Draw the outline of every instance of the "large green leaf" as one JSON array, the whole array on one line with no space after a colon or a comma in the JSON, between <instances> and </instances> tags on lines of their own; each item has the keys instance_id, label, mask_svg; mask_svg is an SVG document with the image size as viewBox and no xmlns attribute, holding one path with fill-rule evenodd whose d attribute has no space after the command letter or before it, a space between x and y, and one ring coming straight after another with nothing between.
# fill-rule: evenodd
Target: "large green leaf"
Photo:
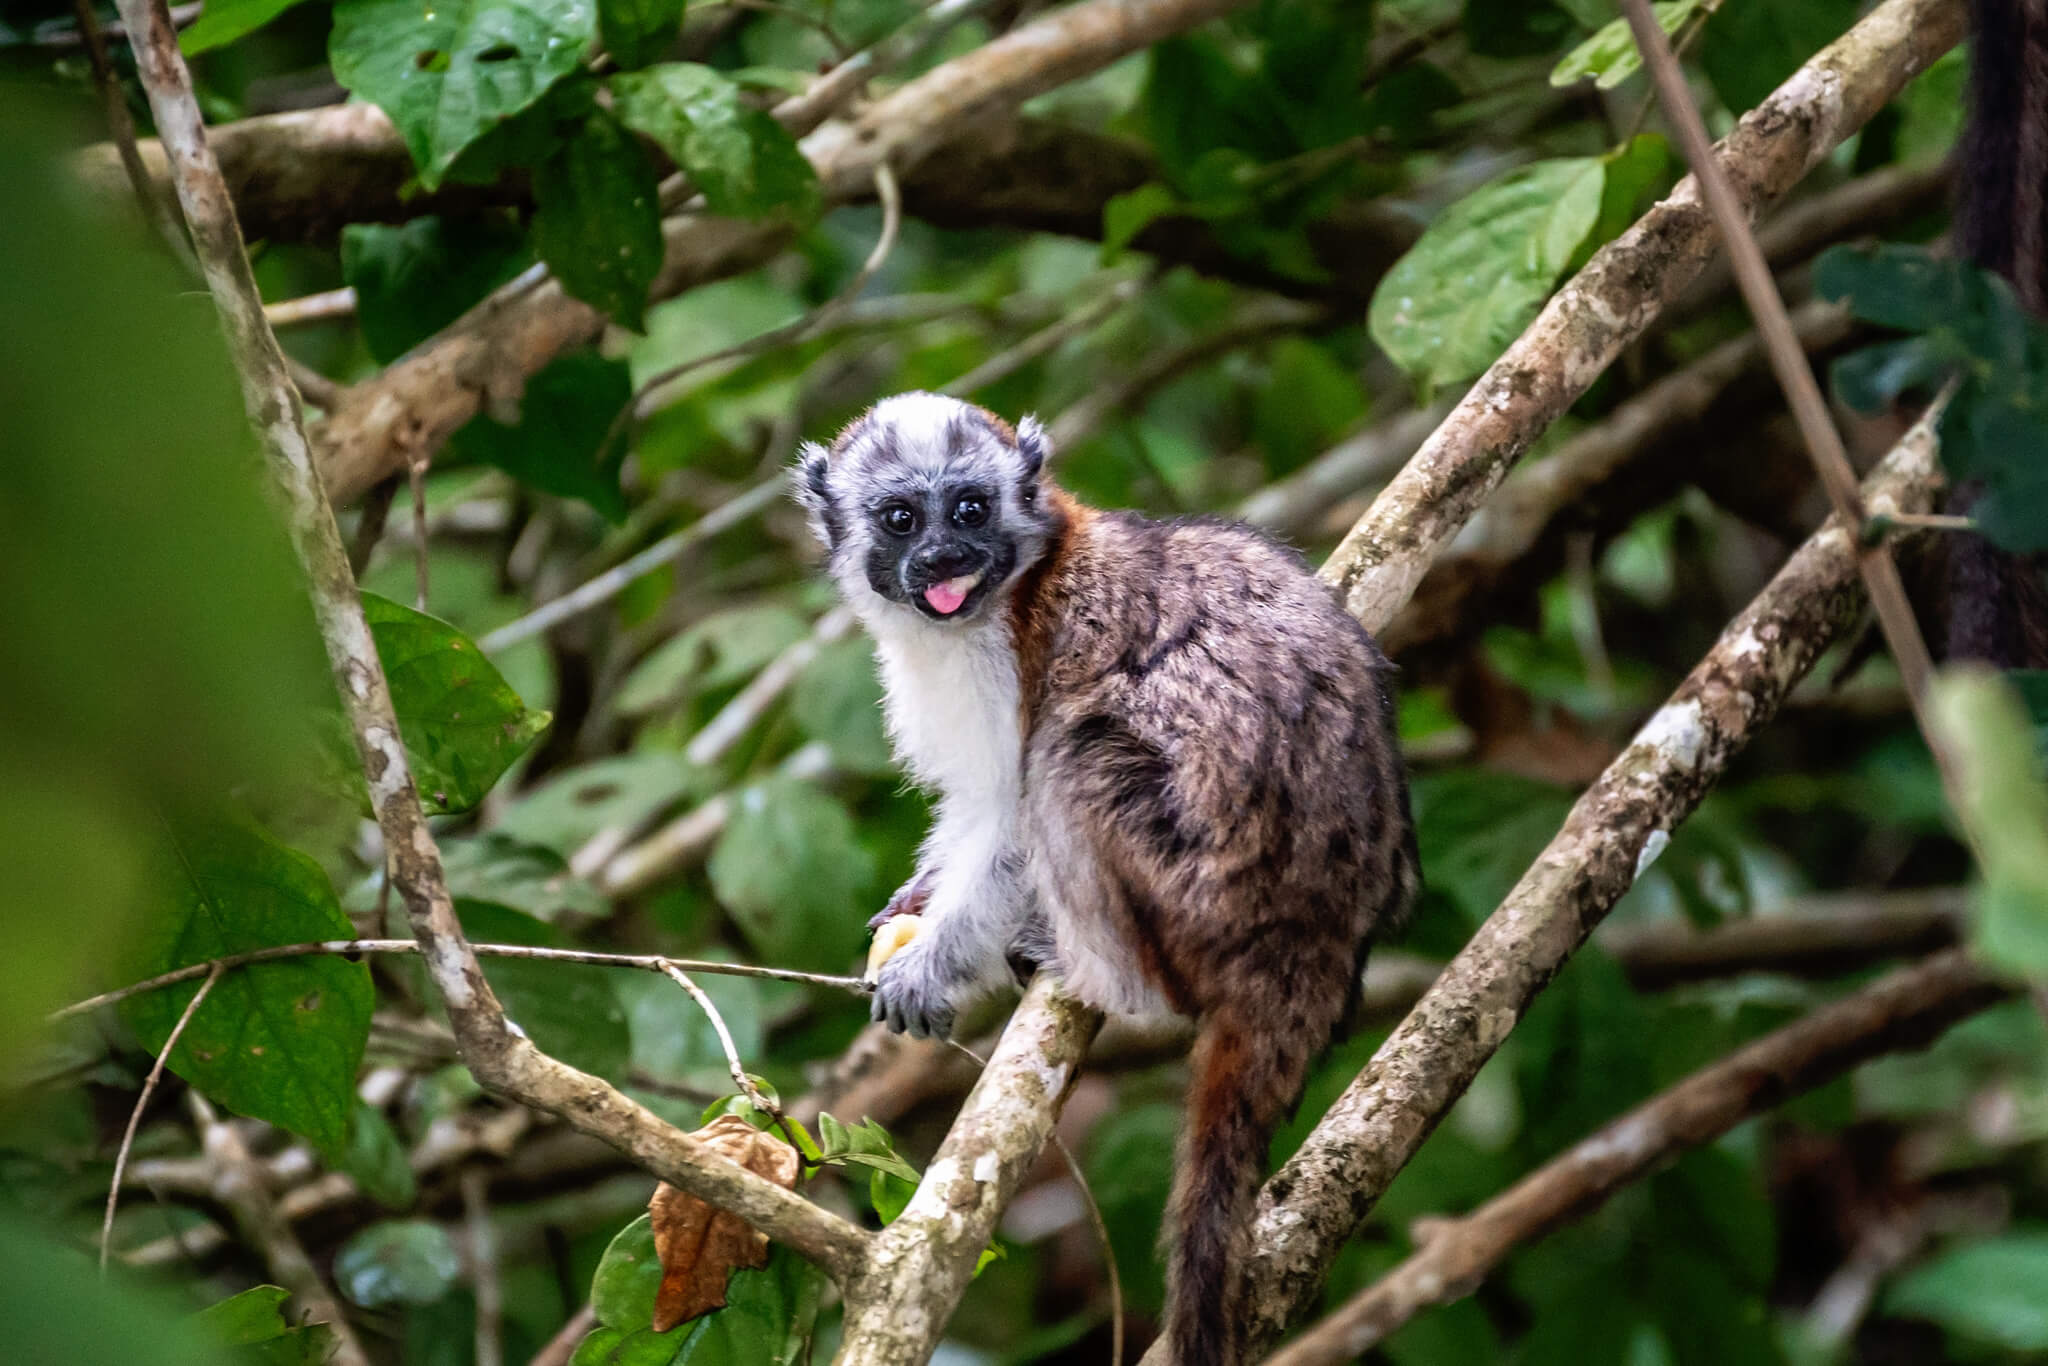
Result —
<instances>
[{"instance_id":1,"label":"large green leaf","mask_svg":"<svg viewBox=\"0 0 2048 1366\"><path fill-rule=\"evenodd\" d=\"M567 291L637 332L642 328L648 287L660 270L663 254L657 175L646 153L614 116L597 109L536 169L534 237L540 255Z\"/></svg>"},{"instance_id":2,"label":"large green leaf","mask_svg":"<svg viewBox=\"0 0 2048 1366\"><path fill-rule=\"evenodd\" d=\"M1884 1307L1891 1313L1930 1320L1968 1341L2034 1355L2048 1350L2048 1240L2048 1231L2030 1227L1984 1241L1956 1246L1909 1272L1891 1288Z\"/></svg>"},{"instance_id":3,"label":"large green leaf","mask_svg":"<svg viewBox=\"0 0 2048 1366\"><path fill-rule=\"evenodd\" d=\"M601 1326L584 1339L572 1359L572 1366L791 1366L804 1359L818 1311L823 1275L783 1245L773 1245L766 1268L736 1270L729 1275L726 1306L658 1335L649 1327L661 1273L648 1217L643 1215L623 1229L606 1249L593 1278L590 1303Z\"/></svg>"},{"instance_id":4,"label":"large green leaf","mask_svg":"<svg viewBox=\"0 0 2048 1366\"><path fill-rule=\"evenodd\" d=\"M1550 73L1550 83L1558 88L1568 86L1593 76L1598 89L1607 90L1619 85L1640 68L1640 56L1626 18L1615 18L1571 51ZM1703 8L1706 0L1659 0L1651 7L1661 27L1668 37Z\"/></svg>"},{"instance_id":5,"label":"large green leaf","mask_svg":"<svg viewBox=\"0 0 2048 1366\"><path fill-rule=\"evenodd\" d=\"M484 973L512 1020L544 1051L583 1070L623 1081L632 1055L631 1036L626 1011L612 983L618 968L540 960L488 957L483 962ZM567 947L566 937L552 927L518 911L489 903L462 901L456 905L465 932L476 942L515 944L540 947Z\"/></svg>"},{"instance_id":6,"label":"large green leaf","mask_svg":"<svg viewBox=\"0 0 2048 1366\"><path fill-rule=\"evenodd\" d=\"M777 776L736 792L730 819L708 863L711 886L762 961L781 966L826 970L843 969L862 943L875 870L871 853L857 841L852 817L841 803L808 784Z\"/></svg>"},{"instance_id":7,"label":"large green leaf","mask_svg":"<svg viewBox=\"0 0 2048 1366\"><path fill-rule=\"evenodd\" d=\"M1371 334L1392 359L1431 388L1469 378L1488 366L1537 313L1550 290L1599 222L1605 179L1605 159L1588 157L1541 161L1498 178L1447 209L1378 285L1368 314Z\"/></svg>"},{"instance_id":8,"label":"large green leaf","mask_svg":"<svg viewBox=\"0 0 2048 1366\"><path fill-rule=\"evenodd\" d=\"M548 712L529 710L477 646L449 623L368 592L362 594L364 611L388 679L397 715L423 802L432 814L466 811L480 803L498 779L550 722Z\"/></svg>"},{"instance_id":9,"label":"large green leaf","mask_svg":"<svg viewBox=\"0 0 2048 1366\"><path fill-rule=\"evenodd\" d=\"M445 1228L435 1221L423 1220L386 1220L368 1225L345 1241L334 1257L335 1284L351 1301L367 1308L429 1304L441 1298L462 1276L462 1259Z\"/></svg>"},{"instance_id":10,"label":"large green leaf","mask_svg":"<svg viewBox=\"0 0 2048 1366\"><path fill-rule=\"evenodd\" d=\"M382 107L403 135L425 187L434 190L461 151L485 133L538 100L550 86L579 67L596 31L592 0L440 0L424 5L417 0L338 0L329 51L334 77L353 93Z\"/></svg>"},{"instance_id":11,"label":"large green leaf","mask_svg":"<svg viewBox=\"0 0 2048 1366\"><path fill-rule=\"evenodd\" d=\"M619 118L662 148L688 175L714 213L753 218L781 211L796 217L808 216L817 206L819 193L815 172L788 132L769 115L741 101L741 89L719 71L693 63L666 63L637 72L622 73L609 78Z\"/></svg>"},{"instance_id":12,"label":"large green leaf","mask_svg":"<svg viewBox=\"0 0 2048 1366\"><path fill-rule=\"evenodd\" d=\"M621 69L631 70L655 61L674 45L685 9L685 0L598 0L598 25L604 47Z\"/></svg>"},{"instance_id":13,"label":"large green leaf","mask_svg":"<svg viewBox=\"0 0 2048 1366\"><path fill-rule=\"evenodd\" d=\"M325 1324L294 1325L284 1314L291 1293L278 1286L258 1286L210 1306L193 1316L191 1323L196 1330L225 1351L222 1360L247 1366L325 1366L335 1347L334 1331Z\"/></svg>"},{"instance_id":14,"label":"large green leaf","mask_svg":"<svg viewBox=\"0 0 2048 1366\"><path fill-rule=\"evenodd\" d=\"M243 967L221 975L187 1026L168 1062L172 1069L225 1107L299 1133L331 1152L344 1147L356 1102L353 1085L367 1039L374 994L366 965L332 957L311 956ZM353 937L354 932L319 864L248 825L227 821L182 825L168 834L161 905L144 926L137 966L143 976L270 945ZM159 1050L200 983L192 982L136 997L122 1007L126 1018L146 1047Z\"/></svg>"},{"instance_id":15,"label":"large green leaf","mask_svg":"<svg viewBox=\"0 0 2048 1366\"><path fill-rule=\"evenodd\" d=\"M560 357L529 380L519 404L517 424L503 425L486 413L475 417L451 438L450 449L457 456L494 465L533 489L586 502L613 523L624 519L627 504L618 479L628 447L616 441L608 453L600 449L615 417L632 397L628 364L584 349Z\"/></svg>"},{"instance_id":16,"label":"large green leaf","mask_svg":"<svg viewBox=\"0 0 2048 1366\"><path fill-rule=\"evenodd\" d=\"M568 857L601 830L634 826L693 791L692 772L673 752L651 751L613 756L577 766L554 777L504 810L496 832Z\"/></svg>"},{"instance_id":17,"label":"large green leaf","mask_svg":"<svg viewBox=\"0 0 2048 1366\"><path fill-rule=\"evenodd\" d=\"M401 225L351 224L342 231L341 262L344 281L356 291L358 323L372 358L384 365L439 331L527 265L532 259L524 232L509 215L489 213L457 218L427 215Z\"/></svg>"},{"instance_id":18,"label":"large green leaf","mask_svg":"<svg viewBox=\"0 0 2048 1366\"><path fill-rule=\"evenodd\" d=\"M189 57L222 46L263 26L306 0L209 0L198 20L179 34L179 47Z\"/></svg>"},{"instance_id":19,"label":"large green leaf","mask_svg":"<svg viewBox=\"0 0 2048 1366\"><path fill-rule=\"evenodd\" d=\"M1945 670L1929 689L1928 716L1949 755L1956 779L1958 814L1977 854L1984 882L1976 899L1972 946L1978 955L2001 970L2038 982L2048 980L2048 792L2029 717L2019 694L1998 675L1982 668Z\"/></svg>"}]
</instances>

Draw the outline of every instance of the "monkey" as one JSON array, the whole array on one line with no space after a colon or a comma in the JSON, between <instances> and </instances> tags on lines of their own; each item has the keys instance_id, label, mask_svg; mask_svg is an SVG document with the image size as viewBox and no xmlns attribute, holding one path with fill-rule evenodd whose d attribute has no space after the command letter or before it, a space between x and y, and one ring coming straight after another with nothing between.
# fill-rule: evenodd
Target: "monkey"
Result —
<instances>
[{"instance_id":1,"label":"monkey","mask_svg":"<svg viewBox=\"0 0 2048 1366\"><path fill-rule=\"evenodd\" d=\"M948 1036L962 1007L1021 968L1053 968L1077 998L1108 1013L1194 1016L1198 1027L1172 1200L1166 1333L1180 1366L1236 1366L1243 1345L1235 1279L1250 1204L1274 1128L1297 1104L1311 1065L1349 1021L1369 946L1401 928L1422 879L1385 656L1297 555L1245 525L1205 518L1166 521L1085 506L1048 478L1049 436L1033 416L1015 423L954 398L910 392L878 402L829 444L801 447L795 484L832 579L875 643L891 742L913 780L936 793L935 816L912 876L875 922L915 915L918 932L878 966L873 1018L914 1036Z\"/></svg>"},{"instance_id":2,"label":"monkey","mask_svg":"<svg viewBox=\"0 0 2048 1366\"><path fill-rule=\"evenodd\" d=\"M1972 0L1970 105L1958 151L1957 244L1964 258L2007 279L2022 306L2036 318L2048 317L2048 0ZM1972 531L1946 535L1933 556L1942 629L1933 638L1944 659L1976 659L2002 669L2048 667L2048 596L2038 558L2003 551ZM1966 515L1983 490L1965 481L1944 496L1944 511Z\"/></svg>"}]
</instances>

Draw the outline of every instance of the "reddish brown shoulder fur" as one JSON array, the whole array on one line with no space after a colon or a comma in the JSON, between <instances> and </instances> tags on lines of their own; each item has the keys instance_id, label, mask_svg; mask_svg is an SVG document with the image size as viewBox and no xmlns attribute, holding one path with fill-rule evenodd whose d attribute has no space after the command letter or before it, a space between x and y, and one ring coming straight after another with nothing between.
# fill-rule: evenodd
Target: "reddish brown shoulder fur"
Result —
<instances>
[{"instance_id":1,"label":"reddish brown shoulder fur","mask_svg":"<svg viewBox=\"0 0 2048 1366\"><path fill-rule=\"evenodd\" d=\"M1013 640L1017 655L1019 682L1020 728L1026 739L1031 733L1050 660L1056 596L1076 556L1081 538L1076 534L1097 514L1049 481L1041 484L1042 495L1057 524L1044 556L1021 576L1009 602Z\"/></svg>"}]
</instances>

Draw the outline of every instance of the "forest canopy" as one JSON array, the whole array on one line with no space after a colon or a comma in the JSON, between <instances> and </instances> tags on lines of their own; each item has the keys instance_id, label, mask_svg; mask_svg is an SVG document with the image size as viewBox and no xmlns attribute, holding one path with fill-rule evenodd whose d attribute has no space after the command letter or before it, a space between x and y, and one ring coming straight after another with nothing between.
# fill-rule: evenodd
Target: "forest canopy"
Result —
<instances>
[{"instance_id":1,"label":"forest canopy","mask_svg":"<svg viewBox=\"0 0 2048 1366\"><path fill-rule=\"evenodd\" d=\"M1965 534L2025 558L2048 549L2048 332L2018 292L1956 252L1952 173L1970 69L1963 0L1672 0L1646 7L1665 36L1846 458L1832 466L1786 400L1679 131L1611 0L76 0L0 0L0 811L0 1308L14 1359L381 1363L978 1363L1159 1361L1160 1233L1187 1081L1187 1028L1096 1017L1045 976L961 1022L962 1050L875 1027L862 973L870 918L910 874L932 810L890 751L871 646L824 580L787 469L885 395L927 389L1046 424L1053 479L1093 506L1241 518L1297 548L1392 655L1426 891L1411 930L1369 964L1356 1029L1321 1061L1271 1152L1245 1270L1254 1360L1623 1364L2014 1362L2048 1354L2047 672L1940 666L1942 546Z\"/></svg>"}]
</instances>

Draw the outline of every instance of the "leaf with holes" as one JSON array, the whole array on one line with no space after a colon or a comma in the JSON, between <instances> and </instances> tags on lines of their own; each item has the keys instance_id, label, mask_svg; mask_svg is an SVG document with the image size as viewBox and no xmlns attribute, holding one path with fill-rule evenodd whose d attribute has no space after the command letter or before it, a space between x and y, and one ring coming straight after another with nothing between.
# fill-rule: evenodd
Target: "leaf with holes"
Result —
<instances>
[{"instance_id":1,"label":"leaf with holes","mask_svg":"<svg viewBox=\"0 0 2048 1366\"><path fill-rule=\"evenodd\" d=\"M299 1133L332 1154L344 1148L356 1102L353 1086L368 1034L374 993L366 966L333 957L311 956L243 967L221 975L187 1026L168 1061L172 1070L228 1109ZM351 938L355 934L319 864L249 825L223 820L181 825L167 832L159 908L146 919L137 977L277 944ZM146 1047L159 1051L200 983L190 982L134 998L122 1006L124 1017Z\"/></svg>"},{"instance_id":2,"label":"leaf with holes","mask_svg":"<svg viewBox=\"0 0 2048 1366\"><path fill-rule=\"evenodd\" d=\"M650 138L684 170L715 213L756 219L779 211L801 219L816 211L820 196L815 171L792 137L770 115L743 102L740 88L719 71L693 63L665 63L642 71L618 74L609 79L619 118L628 126Z\"/></svg>"},{"instance_id":3,"label":"leaf with holes","mask_svg":"<svg viewBox=\"0 0 2048 1366\"><path fill-rule=\"evenodd\" d=\"M382 107L404 137L425 188L434 190L463 148L539 99L555 82L577 70L596 33L592 0L432 0L339 0L328 52L335 78L353 93Z\"/></svg>"},{"instance_id":4,"label":"leaf with holes","mask_svg":"<svg viewBox=\"0 0 2048 1366\"><path fill-rule=\"evenodd\" d=\"M497 780L546 727L550 713L529 709L474 643L448 623L368 592L362 594L363 606L387 679L422 801L431 815L465 811L479 804Z\"/></svg>"},{"instance_id":5,"label":"leaf with holes","mask_svg":"<svg viewBox=\"0 0 2048 1366\"><path fill-rule=\"evenodd\" d=\"M535 200L534 237L539 254L570 294L605 312L626 327L641 331L648 288L661 267L663 248L657 176L646 152L615 118L600 110L591 112L579 129L535 170Z\"/></svg>"}]
</instances>

